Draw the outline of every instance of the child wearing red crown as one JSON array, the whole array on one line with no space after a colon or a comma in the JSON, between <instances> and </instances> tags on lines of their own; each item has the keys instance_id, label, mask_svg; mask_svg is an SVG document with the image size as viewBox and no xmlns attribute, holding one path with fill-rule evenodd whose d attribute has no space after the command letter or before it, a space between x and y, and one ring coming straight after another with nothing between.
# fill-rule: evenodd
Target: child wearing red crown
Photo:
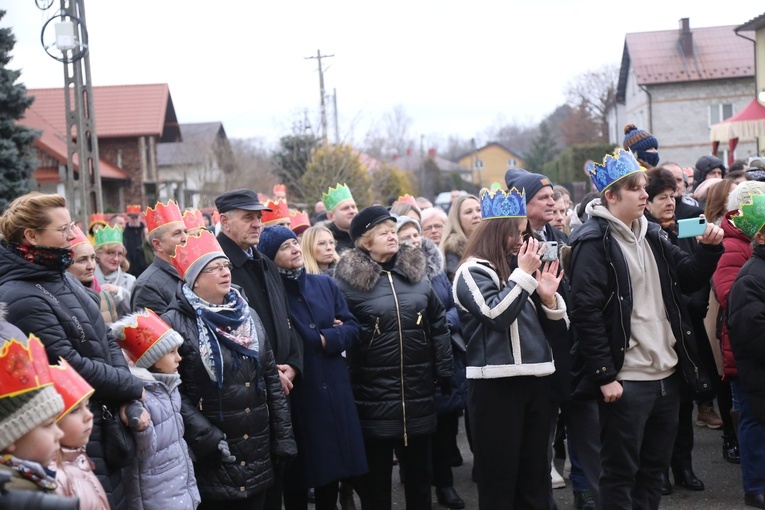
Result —
<instances>
[{"instance_id":1,"label":"child wearing red crown","mask_svg":"<svg viewBox=\"0 0 765 510\"><path fill-rule=\"evenodd\" d=\"M63 433L60 443L60 447L51 464L51 468L56 470L56 492L64 496L79 498L80 510L109 510L110 506L103 487L93 471L94 467L92 460L88 457L85 451L93 426L93 415L89 408L90 397L94 393L94 389L62 358L57 366L49 367L55 389L64 400L64 408L57 418L56 423Z\"/></svg>"},{"instance_id":2,"label":"child wearing red crown","mask_svg":"<svg viewBox=\"0 0 765 510\"><path fill-rule=\"evenodd\" d=\"M151 424L143 430L133 430L137 453L132 465L123 474L126 484L129 508L166 510L172 508L194 509L200 504L200 497L187 445L183 437L185 431L180 412L181 399L178 387L181 383L178 367L181 359L177 349L183 342L183 338L150 309L142 309L113 324L112 328L118 341L129 359L135 364L130 371L143 381L145 392L144 405L151 417Z\"/></svg>"}]
</instances>

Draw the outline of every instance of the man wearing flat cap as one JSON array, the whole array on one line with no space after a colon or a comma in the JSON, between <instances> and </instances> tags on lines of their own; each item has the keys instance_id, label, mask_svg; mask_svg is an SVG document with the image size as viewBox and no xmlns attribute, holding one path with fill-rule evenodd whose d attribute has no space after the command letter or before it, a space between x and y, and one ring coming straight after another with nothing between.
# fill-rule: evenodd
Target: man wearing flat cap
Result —
<instances>
[{"instance_id":1,"label":"man wearing flat cap","mask_svg":"<svg viewBox=\"0 0 765 510\"><path fill-rule=\"evenodd\" d=\"M233 283L241 287L250 307L256 311L262 321L275 358L285 394L289 395L293 382L302 370L302 341L290 323L288 302L285 289L278 271L273 262L256 249L262 229L262 211L270 209L261 204L256 192L245 188L225 192L216 198L215 203L220 216L221 230L217 237L218 242L233 266L231 273ZM280 509L283 486L283 466L275 466L276 483L267 491L265 510Z\"/></svg>"}]
</instances>

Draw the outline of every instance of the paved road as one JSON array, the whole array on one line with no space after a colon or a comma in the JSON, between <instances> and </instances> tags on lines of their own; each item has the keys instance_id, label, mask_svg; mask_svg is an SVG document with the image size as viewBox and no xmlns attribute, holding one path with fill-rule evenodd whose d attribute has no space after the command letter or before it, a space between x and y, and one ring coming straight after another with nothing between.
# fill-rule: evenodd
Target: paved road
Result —
<instances>
[{"instance_id":1,"label":"paved road","mask_svg":"<svg viewBox=\"0 0 765 510\"><path fill-rule=\"evenodd\" d=\"M697 475L706 485L706 491L695 492L676 487L673 494L662 499L661 508L675 510L724 510L751 509L743 504L743 493L741 487L741 476L739 466L725 462L721 454L722 441L720 431L706 428L694 427L696 440L694 451L694 470ZM467 445L463 429L461 429L459 444L464 458L464 465L454 469L455 485L457 491L465 501L467 510L478 509L476 485L469 479L472 466L472 455ZM555 490L554 494L558 510L574 510L572 494L569 481L568 488ZM403 487L398 480L398 469L394 467L393 480L393 508L403 510L405 506L403 499ZM433 510L442 508L436 501L434 493L433 500ZM563 472L563 463L557 460L559 472Z\"/></svg>"}]
</instances>

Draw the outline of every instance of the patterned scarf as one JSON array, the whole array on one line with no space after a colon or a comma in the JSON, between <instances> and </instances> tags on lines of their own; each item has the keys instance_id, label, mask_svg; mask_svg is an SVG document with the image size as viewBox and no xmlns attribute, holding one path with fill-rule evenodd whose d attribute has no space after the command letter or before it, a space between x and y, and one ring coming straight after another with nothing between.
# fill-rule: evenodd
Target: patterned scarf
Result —
<instances>
[{"instance_id":1,"label":"patterned scarf","mask_svg":"<svg viewBox=\"0 0 765 510\"><path fill-rule=\"evenodd\" d=\"M16 472L20 477L28 480L34 483L43 490L51 492L55 490L57 486L55 479L55 472L43 466L36 462L19 459L9 454L2 455L2 463Z\"/></svg>"},{"instance_id":2,"label":"patterned scarf","mask_svg":"<svg viewBox=\"0 0 765 510\"><path fill-rule=\"evenodd\" d=\"M277 267L278 272L286 278L292 280L297 280L304 271L304 265L299 268L295 269L285 269Z\"/></svg>"},{"instance_id":3,"label":"patterned scarf","mask_svg":"<svg viewBox=\"0 0 765 510\"><path fill-rule=\"evenodd\" d=\"M62 272L72 265L73 259L73 251L68 248L60 248L20 244L16 243L9 243L8 246L9 251L31 263Z\"/></svg>"},{"instance_id":4,"label":"patterned scarf","mask_svg":"<svg viewBox=\"0 0 765 510\"><path fill-rule=\"evenodd\" d=\"M197 296L185 283L182 288L184 295L194 309L199 336L199 344L200 354L211 381L215 382L220 390L223 386L223 358L221 350L221 345L240 354L254 359L259 370L259 341L257 329L251 316L249 307L237 290L233 289L226 295L224 304L218 305L210 303ZM239 356L232 356L236 369L240 360Z\"/></svg>"}]
</instances>

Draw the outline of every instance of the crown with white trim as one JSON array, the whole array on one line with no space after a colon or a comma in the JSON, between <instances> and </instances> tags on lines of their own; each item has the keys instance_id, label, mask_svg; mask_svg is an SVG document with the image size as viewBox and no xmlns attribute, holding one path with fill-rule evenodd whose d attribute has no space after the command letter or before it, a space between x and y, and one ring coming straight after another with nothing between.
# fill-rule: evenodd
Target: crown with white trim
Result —
<instances>
[{"instance_id":1,"label":"crown with white trim","mask_svg":"<svg viewBox=\"0 0 765 510\"><path fill-rule=\"evenodd\" d=\"M644 172L645 170L630 151L617 148L613 155L607 154L604 158L602 163L595 163L590 167L585 167L587 173L595 186L601 193L614 183L631 174L637 172Z\"/></svg>"},{"instance_id":2,"label":"crown with white trim","mask_svg":"<svg viewBox=\"0 0 765 510\"><path fill-rule=\"evenodd\" d=\"M506 192L502 190L491 191L485 188L481 190L480 197L482 220L501 218L526 218L526 212L525 190L520 191L514 187Z\"/></svg>"}]
</instances>

